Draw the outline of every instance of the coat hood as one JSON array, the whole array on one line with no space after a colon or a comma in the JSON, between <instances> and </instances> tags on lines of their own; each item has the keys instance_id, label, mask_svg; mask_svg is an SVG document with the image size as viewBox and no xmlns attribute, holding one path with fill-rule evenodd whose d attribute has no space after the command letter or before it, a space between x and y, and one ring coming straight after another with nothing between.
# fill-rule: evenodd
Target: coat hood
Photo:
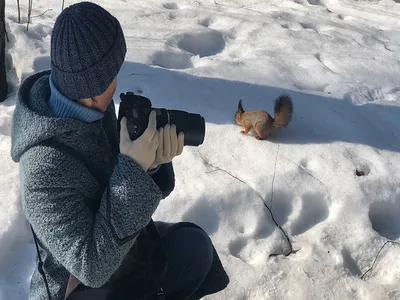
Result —
<instances>
[{"instance_id":1,"label":"coat hood","mask_svg":"<svg viewBox=\"0 0 400 300\"><path fill-rule=\"evenodd\" d=\"M49 80L50 70L46 70L30 76L22 83L18 92L16 105L13 116L11 136L12 140L11 149L11 156L14 162L18 162L23 154L32 147L49 139L56 139L61 142L66 135L77 134L78 135L93 131L98 131L102 125L102 119L91 123L87 123L76 119L55 117L49 108L47 102L50 96L50 89ZM113 101L105 114L115 113Z\"/></svg>"}]
</instances>

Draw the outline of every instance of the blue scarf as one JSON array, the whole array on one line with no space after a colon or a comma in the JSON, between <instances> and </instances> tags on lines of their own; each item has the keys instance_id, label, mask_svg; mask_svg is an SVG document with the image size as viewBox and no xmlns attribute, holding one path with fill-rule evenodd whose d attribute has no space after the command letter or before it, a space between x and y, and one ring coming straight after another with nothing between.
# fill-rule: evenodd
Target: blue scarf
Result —
<instances>
[{"instance_id":1,"label":"blue scarf","mask_svg":"<svg viewBox=\"0 0 400 300\"><path fill-rule=\"evenodd\" d=\"M71 118L79 120L86 122L93 122L102 119L104 115L103 113L94 109L89 108L74 101L64 96L56 87L50 74L49 81L51 93L50 97L48 101L48 105L50 109L55 115L57 117Z\"/></svg>"}]
</instances>

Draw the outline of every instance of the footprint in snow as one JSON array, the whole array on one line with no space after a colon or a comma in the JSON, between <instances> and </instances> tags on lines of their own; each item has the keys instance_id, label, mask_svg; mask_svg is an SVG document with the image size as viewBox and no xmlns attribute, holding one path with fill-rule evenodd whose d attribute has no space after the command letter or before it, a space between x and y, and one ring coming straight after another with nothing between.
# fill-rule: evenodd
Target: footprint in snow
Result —
<instances>
[{"instance_id":1,"label":"footprint in snow","mask_svg":"<svg viewBox=\"0 0 400 300\"><path fill-rule=\"evenodd\" d=\"M265 247L255 246L263 242L262 240L266 238L274 232L275 226L269 219L269 217L265 211L264 211L263 215L259 217L258 224L256 228L249 233L245 233L244 226L239 226L238 231L240 234L240 236L229 243L228 248L231 255L249 264L252 264L256 261L264 259L268 257L267 251Z\"/></svg>"},{"instance_id":2,"label":"footprint in snow","mask_svg":"<svg viewBox=\"0 0 400 300\"><path fill-rule=\"evenodd\" d=\"M205 230L208 234L212 234L217 231L219 226L220 220L219 216L215 209L214 204L209 202L207 199L199 199L183 216L183 220L188 220L197 224Z\"/></svg>"},{"instance_id":3,"label":"footprint in snow","mask_svg":"<svg viewBox=\"0 0 400 300\"><path fill-rule=\"evenodd\" d=\"M320 0L307 0L308 4L318 6L324 6L323 2Z\"/></svg>"},{"instance_id":4,"label":"footprint in snow","mask_svg":"<svg viewBox=\"0 0 400 300\"><path fill-rule=\"evenodd\" d=\"M240 254L240 253L247 243L247 239L243 238L238 238L230 243L228 247L231 254L232 255L236 257L241 259Z\"/></svg>"},{"instance_id":5,"label":"footprint in snow","mask_svg":"<svg viewBox=\"0 0 400 300\"><path fill-rule=\"evenodd\" d=\"M269 206L272 211L274 215L274 217L278 224L281 225L285 224L288 220L288 218L292 211L293 207L292 203L293 199L294 198L290 195L286 193L280 191L276 191L275 190L272 204L270 203L269 202Z\"/></svg>"},{"instance_id":6,"label":"footprint in snow","mask_svg":"<svg viewBox=\"0 0 400 300\"><path fill-rule=\"evenodd\" d=\"M171 2L167 2L169 3L164 3L163 6L165 9L174 10L178 10L179 8L177 4L178 3Z\"/></svg>"},{"instance_id":7,"label":"footprint in snow","mask_svg":"<svg viewBox=\"0 0 400 300\"><path fill-rule=\"evenodd\" d=\"M299 23L303 29L311 29L317 32L318 31L316 27L316 26L311 23L300 23L302 22Z\"/></svg>"},{"instance_id":8,"label":"footprint in snow","mask_svg":"<svg viewBox=\"0 0 400 300\"><path fill-rule=\"evenodd\" d=\"M192 68L193 66L191 59L189 55L185 53L177 53L165 51L157 51L152 55L151 60L152 65L154 65L162 67L168 69L185 69Z\"/></svg>"},{"instance_id":9,"label":"footprint in snow","mask_svg":"<svg viewBox=\"0 0 400 300\"><path fill-rule=\"evenodd\" d=\"M203 26L205 27L209 27L213 22L213 19L211 17L207 17L205 18L204 18L200 20L199 21L198 23Z\"/></svg>"},{"instance_id":10,"label":"footprint in snow","mask_svg":"<svg viewBox=\"0 0 400 300\"><path fill-rule=\"evenodd\" d=\"M398 196L396 200L391 202L387 201L383 201L375 202L370 206L369 213L369 217L372 227L377 233L386 238L391 239L398 239L400 236L400 196Z\"/></svg>"},{"instance_id":11,"label":"footprint in snow","mask_svg":"<svg viewBox=\"0 0 400 300\"><path fill-rule=\"evenodd\" d=\"M343 265L346 270L348 270L351 275L356 276L360 276L363 274L362 273L356 261L352 256L351 252L346 248L343 248L341 252L343 261Z\"/></svg>"},{"instance_id":12,"label":"footprint in snow","mask_svg":"<svg viewBox=\"0 0 400 300\"><path fill-rule=\"evenodd\" d=\"M248 233L245 230L245 225L242 225L237 228L239 235L239 237L231 242L228 247L230 252L234 257L238 258L247 263L253 265L257 263L258 261L267 259L270 254L266 248L267 244L264 246L258 246L265 241L262 241L270 236L276 229L276 225L272 221L269 213L266 209L262 209L263 214L258 217L257 225L255 229ZM269 206L272 210L276 221L281 225L286 223L292 211L292 195L279 191L275 191L273 204Z\"/></svg>"},{"instance_id":13,"label":"footprint in snow","mask_svg":"<svg viewBox=\"0 0 400 300\"><path fill-rule=\"evenodd\" d=\"M167 43L170 44L176 43L178 48L194 55L198 55L201 57L213 56L223 51L225 47L225 40L222 33L218 31L214 30L207 30L209 31L194 32L190 32L186 33L176 36Z\"/></svg>"},{"instance_id":14,"label":"footprint in snow","mask_svg":"<svg viewBox=\"0 0 400 300\"><path fill-rule=\"evenodd\" d=\"M318 224L324 221L329 215L329 209L325 198L323 194L319 193L308 193L302 196L302 205L299 217L295 220L291 226L291 232L294 236L302 234L309 230Z\"/></svg>"},{"instance_id":15,"label":"footprint in snow","mask_svg":"<svg viewBox=\"0 0 400 300\"><path fill-rule=\"evenodd\" d=\"M177 13L175 12L170 12L168 15L168 19L171 20L175 20L177 17Z\"/></svg>"},{"instance_id":16,"label":"footprint in snow","mask_svg":"<svg viewBox=\"0 0 400 300\"><path fill-rule=\"evenodd\" d=\"M344 99L350 101L355 105L359 106L374 102L388 101L395 102L400 99L400 90L398 89L385 90L383 89L357 88L352 91L348 92L344 95Z\"/></svg>"},{"instance_id":17,"label":"footprint in snow","mask_svg":"<svg viewBox=\"0 0 400 300\"><path fill-rule=\"evenodd\" d=\"M228 248L232 256L239 258L244 262L255 266L260 261L265 261L269 257L271 249L265 249L269 247L267 238L277 229L275 224L271 219L269 212L265 209L262 216L259 216L258 227L249 233L245 233L245 226L238 226L237 230L240 236L229 243ZM329 215L329 208L325 196L321 193L308 193L303 195L301 210L298 217L290 226L291 231L284 230L289 234L293 236L303 234L318 224L326 220ZM273 202L268 204L273 213L276 221L280 226L285 225L288 221L293 209L293 196L283 192L275 191ZM352 261L350 256L344 250L343 254L346 265L354 272L356 264ZM303 160L302 165L307 166L307 162Z\"/></svg>"},{"instance_id":18,"label":"footprint in snow","mask_svg":"<svg viewBox=\"0 0 400 300\"><path fill-rule=\"evenodd\" d=\"M271 13L272 18L276 19L277 20L291 21L294 22L295 20L295 15L287 12L276 11Z\"/></svg>"}]
</instances>

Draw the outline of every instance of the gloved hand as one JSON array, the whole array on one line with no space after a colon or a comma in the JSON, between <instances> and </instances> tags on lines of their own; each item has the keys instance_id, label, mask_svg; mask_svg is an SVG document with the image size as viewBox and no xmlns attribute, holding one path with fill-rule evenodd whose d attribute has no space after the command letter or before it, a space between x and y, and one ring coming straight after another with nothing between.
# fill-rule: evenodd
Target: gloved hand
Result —
<instances>
[{"instance_id":1,"label":"gloved hand","mask_svg":"<svg viewBox=\"0 0 400 300\"><path fill-rule=\"evenodd\" d=\"M163 164L171 162L174 157L179 156L183 152L184 142L184 133L182 132L177 136L176 130L176 126L167 124L164 128L159 128L159 141L155 159L154 163L151 165L150 169L154 169Z\"/></svg>"},{"instance_id":2,"label":"gloved hand","mask_svg":"<svg viewBox=\"0 0 400 300\"><path fill-rule=\"evenodd\" d=\"M144 132L140 137L133 141L130 138L127 127L127 120L124 116L121 120L120 139L120 153L121 153L130 157L138 163L146 172L153 163L154 163L156 155L156 151L159 143L159 133L156 128L156 115L155 111L152 111L149 117L148 126Z\"/></svg>"}]
</instances>

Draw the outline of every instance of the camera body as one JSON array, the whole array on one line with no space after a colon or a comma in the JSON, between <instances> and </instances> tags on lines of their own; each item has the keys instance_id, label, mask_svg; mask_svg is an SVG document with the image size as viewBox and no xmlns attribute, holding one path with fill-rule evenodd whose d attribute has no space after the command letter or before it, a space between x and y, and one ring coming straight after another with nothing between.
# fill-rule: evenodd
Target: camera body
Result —
<instances>
[{"instance_id":1,"label":"camera body","mask_svg":"<svg viewBox=\"0 0 400 300\"><path fill-rule=\"evenodd\" d=\"M199 114L194 114L179 110L170 110L163 108L153 108L150 99L143 96L137 95L132 92L127 92L126 94L122 93L120 95L121 102L119 107L118 118L118 132L120 129L120 122L123 116L127 118L127 128L131 139L134 140L141 136L148 126L148 122L149 116L152 110L156 111L157 130L168 124L176 126L177 135L181 132L185 133L184 146L198 146L203 143L205 135L205 119Z\"/></svg>"}]
</instances>

